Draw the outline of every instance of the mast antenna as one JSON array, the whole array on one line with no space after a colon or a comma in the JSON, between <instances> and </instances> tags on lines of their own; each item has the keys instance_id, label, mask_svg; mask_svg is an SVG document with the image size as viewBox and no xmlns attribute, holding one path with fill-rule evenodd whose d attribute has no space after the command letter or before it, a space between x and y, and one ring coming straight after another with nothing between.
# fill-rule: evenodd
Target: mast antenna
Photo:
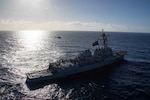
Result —
<instances>
[{"instance_id":1,"label":"mast antenna","mask_svg":"<svg viewBox=\"0 0 150 100\"><path fill-rule=\"evenodd\" d=\"M102 33L103 45L104 48L107 48L107 36L106 36L104 31L103 30L102 28Z\"/></svg>"}]
</instances>

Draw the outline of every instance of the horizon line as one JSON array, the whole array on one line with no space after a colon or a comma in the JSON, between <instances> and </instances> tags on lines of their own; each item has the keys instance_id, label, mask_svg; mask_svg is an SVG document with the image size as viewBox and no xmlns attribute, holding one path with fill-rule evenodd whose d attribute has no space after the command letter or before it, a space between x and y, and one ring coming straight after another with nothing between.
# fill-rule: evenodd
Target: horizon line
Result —
<instances>
[{"instance_id":1,"label":"horizon line","mask_svg":"<svg viewBox=\"0 0 150 100\"><path fill-rule=\"evenodd\" d=\"M99 30L48 30L34 29L25 29L21 30L0 30L1 32L4 31L67 31L65 32L73 31L76 32L74 31L79 32L101 32L101 30L97 31ZM107 32L120 33L118 32L123 33L150 33L150 32L144 32L130 31L109 31L105 30L107 31L104 30L104 32Z\"/></svg>"}]
</instances>

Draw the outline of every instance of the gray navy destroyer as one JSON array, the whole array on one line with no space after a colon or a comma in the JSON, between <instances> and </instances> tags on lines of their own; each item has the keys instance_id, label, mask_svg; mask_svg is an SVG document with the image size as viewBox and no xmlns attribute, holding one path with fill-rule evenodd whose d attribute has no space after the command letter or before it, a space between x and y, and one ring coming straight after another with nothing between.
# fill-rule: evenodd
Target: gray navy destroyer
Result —
<instances>
[{"instance_id":1,"label":"gray navy destroyer","mask_svg":"<svg viewBox=\"0 0 150 100\"><path fill-rule=\"evenodd\" d=\"M71 59L63 60L62 59L54 63L50 63L47 69L45 69L38 71L31 72L26 74L27 78L26 82L29 83L42 81L46 80L49 81L57 79L61 79L69 76L81 73L93 70L101 68L114 63L119 62L124 59L125 54L126 56L126 51L121 51L114 53L110 47L108 47L107 42L107 35L105 35L105 31L104 33L102 29L102 36L101 34L102 40L102 45L95 49L93 53L92 52L91 50L85 50L80 53L75 57ZM99 45L99 42L97 41L93 43L93 46L98 45Z\"/></svg>"}]
</instances>

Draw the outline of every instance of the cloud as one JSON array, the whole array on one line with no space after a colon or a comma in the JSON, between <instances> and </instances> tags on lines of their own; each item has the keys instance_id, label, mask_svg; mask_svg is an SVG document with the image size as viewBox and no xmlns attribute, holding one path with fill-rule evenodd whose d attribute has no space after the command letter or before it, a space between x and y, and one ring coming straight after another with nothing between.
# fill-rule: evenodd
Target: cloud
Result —
<instances>
[{"instance_id":1,"label":"cloud","mask_svg":"<svg viewBox=\"0 0 150 100\"><path fill-rule=\"evenodd\" d=\"M0 19L0 24L7 25L19 25L23 24L21 25L26 24L31 24L33 22L29 21L21 20L17 21L19 20L9 19Z\"/></svg>"},{"instance_id":2,"label":"cloud","mask_svg":"<svg viewBox=\"0 0 150 100\"><path fill-rule=\"evenodd\" d=\"M0 30L76 30L81 31L79 30L86 31L100 31L101 29L105 29L107 31L122 31L126 32L128 31L132 32L136 31L141 32L150 32L149 28L143 27L145 28L141 27L139 28L137 27L129 26L125 25L113 24L107 23L109 24L94 22L89 22L73 21L68 21L70 22L62 21L57 21L57 20L46 22L36 22L28 20L20 20L8 19L4 19L0 18Z\"/></svg>"}]
</instances>

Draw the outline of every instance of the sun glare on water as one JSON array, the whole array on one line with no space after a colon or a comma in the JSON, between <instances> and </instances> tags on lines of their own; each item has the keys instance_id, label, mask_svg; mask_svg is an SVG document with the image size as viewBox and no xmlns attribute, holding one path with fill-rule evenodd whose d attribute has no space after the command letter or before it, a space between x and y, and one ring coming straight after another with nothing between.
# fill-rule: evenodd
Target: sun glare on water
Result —
<instances>
[{"instance_id":1,"label":"sun glare on water","mask_svg":"<svg viewBox=\"0 0 150 100\"><path fill-rule=\"evenodd\" d=\"M21 39L21 43L23 47L27 50L38 50L42 48L42 38L44 38L45 34L44 36L45 31L22 31L18 32L21 33L19 35Z\"/></svg>"}]
</instances>

